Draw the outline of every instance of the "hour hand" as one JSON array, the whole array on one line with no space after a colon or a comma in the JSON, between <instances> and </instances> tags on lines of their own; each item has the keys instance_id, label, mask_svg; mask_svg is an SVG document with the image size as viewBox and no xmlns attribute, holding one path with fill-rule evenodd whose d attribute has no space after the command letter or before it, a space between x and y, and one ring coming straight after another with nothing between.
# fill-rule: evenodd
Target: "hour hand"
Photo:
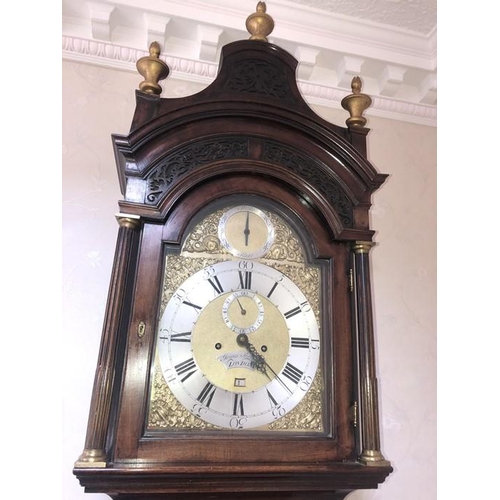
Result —
<instances>
[{"instance_id":1,"label":"hour hand","mask_svg":"<svg viewBox=\"0 0 500 500\"><path fill-rule=\"evenodd\" d=\"M269 366L265 360L262 355L259 354L251 343L250 343L246 334L239 334L236 340L238 345L247 349L256 365L258 371L264 374L271 380L272 379L267 372L266 366Z\"/></svg>"},{"instance_id":2,"label":"hour hand","mask_svg":"<svg viewBox=\"0 0 500 500\"><path fill-rule=\"evenodd\" d=\"M270 365L266 362L264 357L257 352L252 344L250 343L246 334L239 334L236 339L239 346L244 347L249 351L256 364L258 370L265 374L272 382L272 379L267 372L266 367L271 371L277 381L291 394L293 393L284 382L280 378Z\"/></svg>"}]
</instances>

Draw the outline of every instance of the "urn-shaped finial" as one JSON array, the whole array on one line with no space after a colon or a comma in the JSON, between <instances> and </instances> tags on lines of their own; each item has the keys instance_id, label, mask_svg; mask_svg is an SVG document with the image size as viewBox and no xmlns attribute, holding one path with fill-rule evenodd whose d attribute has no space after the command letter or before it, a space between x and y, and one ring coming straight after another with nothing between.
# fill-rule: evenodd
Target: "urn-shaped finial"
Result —
<instances>
[{"instance_id":1,"label":"urn-shaped finial","mask_svg":"<svg viewBox=\"0 0 500 500\"><path fill-rule=\"evenodd\" d=\"M266 13L266 6L265 2L259 1L256 8L256 12L247 17L246 24L246 28L251 35L250 40L268 41L267 36L274 30L274 22L271 16Z\"/></svg>"},{"instance_id":2,"label":"urn-shaped finial","mask_svg":"<svg viewBox=\"0 0 500 500\"><path fill-rule=\"evenodd\" d=\"M342 107L350 113L350 117L346 121L347 127L364 127L367 121L363 116L363 112L372 104L372 100L368 95L361 93L362 83L359 76L355 76L352 80L351 87L353 93L343 98L341 102Z\"/></svg>"},{"instance_id":3,"label":"urn-shaped finial","mask_svg":"<svg viewBox=\"0 0 500 500\"><path fill-rule=\"evenodd\" d=\"M142 92L158 95L160 95L162 91L162 87L157 83L161 80L165 79L168 75L170 71L166 63L159 58L160 52L160 45L156 42L152 42L149 48L150 55L141 58L137 61L136 66L139 73L144 77L144 81L140 83L139 88Z\"/></svg>"}]
</instances>

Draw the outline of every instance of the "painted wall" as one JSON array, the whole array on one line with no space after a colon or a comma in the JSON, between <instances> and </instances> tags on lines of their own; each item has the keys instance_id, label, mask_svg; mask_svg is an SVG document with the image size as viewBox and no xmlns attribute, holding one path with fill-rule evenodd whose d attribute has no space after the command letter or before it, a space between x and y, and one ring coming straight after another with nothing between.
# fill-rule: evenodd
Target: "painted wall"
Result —
<instances>
[{"instance_id":1,"label":"painted wall","mask_svg":"<svg viewBox=\"0 0 500 500\"><path fill-rule=\"evenodd\" d=\"M348 500L432 500L436 498L436 148L436 128L369 117L369 158L379 171L391 175L373 199L372 224L378 244L371 252L373 278L376 344L379 383L383 454L393 463L395 471L378 490L354 492ZM135 90L142 79L140 75L78 63L63 61L63 225L62 230L63 252L62 289L64 358L67 363L63 382L63 448L62 471L64 500L109 499L101 494L85 495L72 473L73 464L83 450L90 399L118 227L114 217L121 197L110 135L128 133L135 105ZM164 97L190 95L204 87L170 79L163 83ZM340 110L315 107L320 116L343 126L347 114Z\"/></svg>"}]
</instances>

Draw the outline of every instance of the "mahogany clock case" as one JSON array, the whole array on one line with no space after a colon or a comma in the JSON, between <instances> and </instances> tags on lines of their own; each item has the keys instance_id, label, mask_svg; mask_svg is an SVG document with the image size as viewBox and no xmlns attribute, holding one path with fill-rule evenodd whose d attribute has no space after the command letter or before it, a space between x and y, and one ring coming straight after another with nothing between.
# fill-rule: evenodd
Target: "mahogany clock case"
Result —
<instances>
[{"instance_id":1,"label":"mahogany clock case","mask_svg":"<svg viewBox=\"0 0 500 500\"><path fill-rule=\"evenodd\" d=\"M87 492L104 492L115 498L213 498L266 498L307 498L317 494L340 499L356 488L376 488L393 469L374 449L375 462L367 466L358 460L367 444L378 447L378 428L371 432L378 424L374 405L360 402L360 364L373 381L373 347L359 343L360 329L367 328L370 341L371 302L360 304L371 291L365 253L356 266L353 245L373 239L368 217L371 195L386 179L366 160L366 128L342 128L320 119L302 99L295 79L296 59L278 47L263 42L243 41L224 46L219 74L213 84L197 95L171 100L137 91L137 107L128 136L112 136L124 200L119 202L121 224L87 435L87 457L102 454L98 460L78 461L74 471ZM166 252L180 252L185 236L204 215L219 206L226 206L232 201L275 211L296 231L308 261L320 268L322 404L323 432L296 430L285 432L215 429L169 429L158 432L147 431L147 419ZM360 403L359 421L353 423L353 405ZM363 411L373 414L363 428Z\"/></svg>"}]
</instances>

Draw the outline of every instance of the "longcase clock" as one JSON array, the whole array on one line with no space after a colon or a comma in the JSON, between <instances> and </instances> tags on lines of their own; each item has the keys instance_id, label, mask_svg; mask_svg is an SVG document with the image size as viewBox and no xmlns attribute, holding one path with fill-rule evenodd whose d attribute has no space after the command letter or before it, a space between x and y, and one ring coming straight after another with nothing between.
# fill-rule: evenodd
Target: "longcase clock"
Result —
<instances>
[{"instance_id":1,"label":"longcase clock","mask_svg":"<svg viewBox=\"0 0 500 500\"><path fill-rule=\"evenodd\" d=\"M211 85L193 97L162 99L159 82L169 75L157 44L136 64L144 79L136 93L136 108L129 134L112 136L124 200L119 201L119 232L84 449L73 470L86 492L102 492L114 499L304 499L316 498L341 499L355 489L376 488L393 469L380 450L369 258L373 234L368 221L371 194L386 180L367 160L364 110L371 100L362 93L359 79L353 80L353 92L341 102L350 114L345 128L319 118L302 99L295 77L297 62L289 53L266 41L274 23L261 2L246 23L252 38L223 46L218 76Z\"/></svg>"}]
</instances>

